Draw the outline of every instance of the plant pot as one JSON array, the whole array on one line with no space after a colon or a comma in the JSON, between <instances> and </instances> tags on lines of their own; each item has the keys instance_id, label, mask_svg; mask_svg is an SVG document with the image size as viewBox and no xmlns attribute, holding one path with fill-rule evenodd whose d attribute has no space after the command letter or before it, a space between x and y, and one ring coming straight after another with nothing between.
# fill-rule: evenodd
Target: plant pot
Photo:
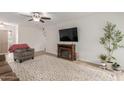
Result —
<instances>
[{"instance_id":1,"label":"plant pot","mask_svg":"<svg viewBox=\"0 0 124 93\"><path fill-rule=\"evenodd\" d=\"M105 62L101 62L101 65L103 69L106 69L107 66Z\"/></svg>"},{"instance_id":2,"label":"plant pot","mask_svg":"<svg viewBox=\"0 0 124 93\"><path fill-rule=\"evenodd\" d=\"M112 63L106 63L107 67L107 69L108 69L112 70L113 68L112 67Z\"/></svg>"},{"instance_id":3,"label":"plant pot","mask_svg":"<svg viewBox=\"0 0 124 93\"><path fill-rule=\"evenodd\" d=\"M119 71L120 65L118 63L114 63L112 66L113 70Z\"/></svg>"}]
</instances>

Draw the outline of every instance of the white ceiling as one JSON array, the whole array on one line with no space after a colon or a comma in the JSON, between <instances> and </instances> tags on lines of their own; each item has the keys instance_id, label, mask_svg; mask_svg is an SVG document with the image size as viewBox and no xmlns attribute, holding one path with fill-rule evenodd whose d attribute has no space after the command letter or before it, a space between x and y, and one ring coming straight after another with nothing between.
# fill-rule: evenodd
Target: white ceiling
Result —
<instances>
[{"instance_id":1,"label":"white ceiling","mask_svg":"<svg viewBox=\"0 0 124 93\"><path fill-rule=\"evenodd\" d=\"M75 19L86 16L92 14L92 12L51 12L48 14L52 16L50 17L52 17L54 22L69 21L67 20Z\"/></svg>"},{"instance_id":2,"label":"white ceiling","mask_svg":"<svg viewBox=\"0 0 124 93\"><path fill-rule=\"evenodd\" d=\"M29 22L28 19L29 21L30 17L23 16L16 12L0 12L0 21L2 21L18 24L23 24L27 25L25 24L30 25L35 25L39 26L40 25L41 27L42 23ZM67 21L73 19L77 19L77 18L86 16L91 14L93 13L87 12L49 12L48 15L49 16L53 19L51 20L46 22L46 24L49 23L55 23L63 21Z\"/></svg>"}]
</instances>

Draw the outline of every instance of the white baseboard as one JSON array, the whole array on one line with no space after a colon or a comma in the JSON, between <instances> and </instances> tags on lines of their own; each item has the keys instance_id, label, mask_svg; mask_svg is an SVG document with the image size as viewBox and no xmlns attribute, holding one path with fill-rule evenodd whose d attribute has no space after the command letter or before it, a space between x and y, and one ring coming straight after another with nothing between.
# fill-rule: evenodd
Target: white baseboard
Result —
<instances>
[{"instance_id":1,"label":"white baseboard","mask_svg":"<svg viewBox=\"0 0 124 93\"><path fill-rule=\"evenodd\" d=\"M85 62L97 65L98 65L102 64L98 61L98 62L91 60L83 58L79 58L78 62L79 61Z\"/></svg>"}]
</instances>

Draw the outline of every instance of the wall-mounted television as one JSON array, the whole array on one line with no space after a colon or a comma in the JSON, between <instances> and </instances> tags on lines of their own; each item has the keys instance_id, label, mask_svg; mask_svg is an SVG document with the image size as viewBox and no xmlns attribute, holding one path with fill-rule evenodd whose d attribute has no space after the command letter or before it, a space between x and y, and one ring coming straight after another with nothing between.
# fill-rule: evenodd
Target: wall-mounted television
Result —
<instances>
[{"instance_id":1,"label":"wall-mounted television","mask_svg":"<svg viewBox=\"0 0 124 93\"><path fill-rule=\"evenodd\" d=\"M60 41L67 42L78 42L78 38L77 27L72 27L74 28L63 29L59 30Z\"/></svg>"}]
</instances>

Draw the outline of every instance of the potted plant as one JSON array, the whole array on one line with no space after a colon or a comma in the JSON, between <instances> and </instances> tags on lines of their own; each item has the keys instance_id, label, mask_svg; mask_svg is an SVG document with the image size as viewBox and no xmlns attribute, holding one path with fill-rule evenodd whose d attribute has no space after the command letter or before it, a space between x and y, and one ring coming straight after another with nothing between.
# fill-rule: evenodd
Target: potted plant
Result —
<instances>
[{"instance_id":1,"label":"potted plant","mask_svg":"<svg viewBox=\"0 0 124 93\"><path fill-rule=\"evenodd\" d=\"M113 71L114 70L118 70L118 66L119 67L121 66L116 62L112 64Z\"/></svg>"},{"instance_id":2,"label":"potted plant","mask_svg":"<svg viewBox=\"0 0 124 93\"><path fill-rule=\"evenodd\" d=\"M116 59L113 55L114 51L120 48L123 48L124 46L123 46L119 43L123 40L124 34L122 34L122 32L116 28L116 25L111 23L112 22L107 22L106 26L102 29L105 31L104 36L100 38L100 44L102 44L107 52L106 57L106 62L112 65L109 65L115 68L118 68L120 65L119 64L117 65Z\"/></svg>"}]
</instances>

